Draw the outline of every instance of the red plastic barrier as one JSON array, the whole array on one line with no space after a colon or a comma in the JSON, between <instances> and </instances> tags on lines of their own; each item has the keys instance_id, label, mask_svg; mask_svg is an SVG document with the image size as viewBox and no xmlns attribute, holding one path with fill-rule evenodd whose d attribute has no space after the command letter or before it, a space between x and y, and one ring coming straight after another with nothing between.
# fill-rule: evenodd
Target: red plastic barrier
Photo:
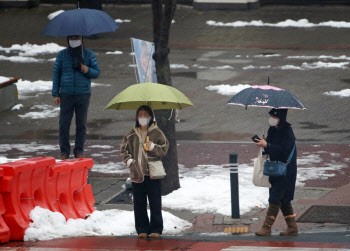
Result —
<instances>
[{"instance_id":1,"label":"red plastic barrier","mask_svg":"<svg viewBox=\"0 0 350 251\"><path fill-rule=\"evenodd\" d=\"M29 218L29 214L36 206L40 206L46 208L49 206L46 198L46 190L45 181L48 175L49 167L55 165L55 159L46 157L38 157L36 158L30 158L0 165L0 166L4 171L4 175L0 183L0 191L2 194L6 211L4 218L7 225L10 229L11 240L23 240L24 232L28 227L30 222Z\"/></svg>"},{"instance_id":2,"label":"red plastic barrier","mask_svg":"<svg viewBox=\"0 0 350 251\"><path fill-rule=\"evenodd\" d=\"M50 168L49 178L47 180L47 194L50 210L60 212L68 219L73 218L73 219L84 218L95 210L93 206L95 202L92 191L91 185L87 183L88 172L93 166L93 159L73 159L59 162L54 166Z\"/></svg>"},{"instance_id":3,"label":"red plastic barrier","mask_svg":"<svg viewBox=\"0 0 350 251\"><path fill-rule=\"evenodd\" d=\"M6 211L2 196L0 193L0 243L5 243L9 241L10 239L10 230L4 220L3 217ZM2 178L4 174L4 171L1 167L0 170L0 183L2 180Z\"/></svg>"}]
</instances>

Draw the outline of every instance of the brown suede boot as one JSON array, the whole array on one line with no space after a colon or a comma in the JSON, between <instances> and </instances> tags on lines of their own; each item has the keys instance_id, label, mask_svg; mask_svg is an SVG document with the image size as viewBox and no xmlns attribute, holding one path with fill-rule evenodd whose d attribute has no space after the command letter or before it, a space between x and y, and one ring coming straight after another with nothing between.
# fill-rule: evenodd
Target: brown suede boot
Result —
<instances>
[{"instance_id":1,"label":"brown suede boot","mask_svg":"<svg viewBox=\"0 0 350 251\"><path fill-rule=\"evenodd\" d=\"M255 233L256 235L261 236L271 236L271 228L275 221L275 218L272 216L266 216L264 223L261 229Z\"/></svg>"},{"instance_id":2,"label":"brown suede boot","mask_svg":"<svg viewBox=\"0 0 350 251\"><path fill-rule=\"evenodd\" d=\"M285 232L281 232L280 235L281 236L298 236L298 228L296 222L296 218L295 220L296 215L295 214L293 215L287 216L286 215L285 220L287 224L287 230Z\"/></svg>"}]
</instances>

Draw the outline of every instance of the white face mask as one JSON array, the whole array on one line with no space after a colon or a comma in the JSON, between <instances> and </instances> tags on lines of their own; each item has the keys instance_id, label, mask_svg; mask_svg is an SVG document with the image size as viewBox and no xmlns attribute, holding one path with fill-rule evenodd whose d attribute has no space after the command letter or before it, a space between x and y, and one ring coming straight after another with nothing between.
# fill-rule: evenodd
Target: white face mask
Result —
<instances>
[{"instance_id":1,"label":"white face mask","mask_svg":"<svg viewBox=\"0 0 350 251\"><path fill-rule=\"evenodd\" d=\"M147 126L149 124L150 120L149 116L148 118L145 118L141 117L143 118L138 118L139 124L142 126Z\"/></svg>"},{"instance_id":2,"label":"white face mask","mask_svg":"<svg viewBox=\"0 0 350 251\"><path fill-rule=\"evenodd\" d=\"M70 47L75 48L80 46L81 44L81 40L71 40L70 38L69 43Z\"/></svg>"},{"instance_id":3,"label":"white face mask","mask_svg":"<svg viewBox=\"0 0 350 251\"><path fill-rule=\"evenodd\" d=\"M279 120L272 117L270 117L269 120L269 125L272 126L277 126Z\"/></svg>"}]
</instances>

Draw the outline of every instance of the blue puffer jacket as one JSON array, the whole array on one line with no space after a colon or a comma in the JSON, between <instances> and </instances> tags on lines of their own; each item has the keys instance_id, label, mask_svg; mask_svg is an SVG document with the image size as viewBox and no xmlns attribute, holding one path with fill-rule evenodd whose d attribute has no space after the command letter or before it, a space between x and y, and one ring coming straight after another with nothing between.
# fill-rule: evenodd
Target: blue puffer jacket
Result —
<instances>
[{"instance_id":1,"label":"blue puffer jacket","mask_svg":"<svg viewBox=\"0 0 350 251\"><path fill-rule=\"evenodd\" d=\"M87 94L91 93L91 79L99 77L100 71L95 55L90 49L84 49L84 63L89 69L87 73L85 74L80 71L73 70L73 58L70 53L68 49L62 49L58 54L55 63L53 73L53 80L52 97L58 97L62 94L76 95L83 94Z\"/></svg>"}]
</instances>

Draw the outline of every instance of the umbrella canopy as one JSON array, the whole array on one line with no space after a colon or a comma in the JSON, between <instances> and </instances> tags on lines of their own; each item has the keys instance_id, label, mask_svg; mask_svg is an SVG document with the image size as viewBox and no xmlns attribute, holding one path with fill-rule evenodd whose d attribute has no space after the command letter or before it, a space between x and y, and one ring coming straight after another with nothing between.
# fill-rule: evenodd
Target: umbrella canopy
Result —
<instances>
[{"instance_id":1,"label":"umbrella canopy","mask_svg":"<svg viewBox=\"0 0 350 251\"><path fill-rule=\"evenodd\" d=\"M154 83L142 83L133 85L127 88L112 99L105 109L128 110L137 110L140 106L144 105L148 105L152 110L169 109L182 109L193 105L191 101L180 91L170 86Z\"/></svg>"},{"instance_id":2,"label":"umbrella canopy","mask_svg":"<svg viewBox=\"0 0 350 251\"><path fill-rule=\"evenodd\" d=\"M266 85L264 86L254 86L245 89L236 94L228 103L232 105L238 105L248 107L260 107L280 109L292 109L307 110L304 106L297 97L296 97L289 92L274 86Z\"/></svg>"},{"instance_id":3,"label":"umbrella canopy","mask_svg":"<svg viewBox=\"0 0 350 251\"><path fill-rule=\"evenodd\" d=\"M109 15L104 12L100 10L90 9L75 9L73 10L66 11L58 15L49 22L42 34L57 37L77 35L85 36L89 36L95 34L107 32L114 32L119 26Z\"/></svg>"}]
</instances>

